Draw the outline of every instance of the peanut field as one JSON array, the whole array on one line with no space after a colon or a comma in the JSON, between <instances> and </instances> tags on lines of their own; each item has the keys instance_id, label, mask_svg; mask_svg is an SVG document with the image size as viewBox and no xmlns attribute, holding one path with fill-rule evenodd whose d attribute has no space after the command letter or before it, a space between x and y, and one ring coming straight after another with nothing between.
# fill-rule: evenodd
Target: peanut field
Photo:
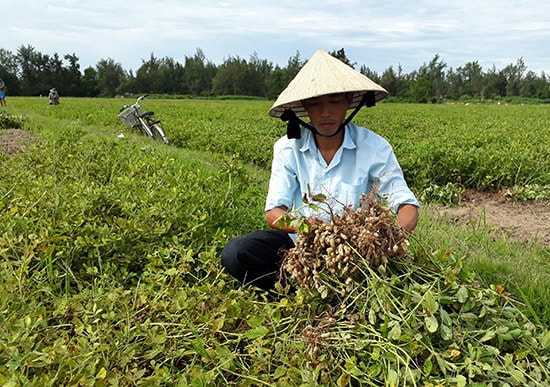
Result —
<instances>
[{"instance_id":1,"label":"peanut field","mask_svg":"<svg viewBox=\"0 0 550 387\"><path fill-rule=\"evenodd\" d=\"M550 384L550 289L550 248L537 242L517 242L497 234L480 219L465 226L423 209L431 202L456 207L464 190L509 191L512 200L547 203L550 198L550 107L543 105L413 105L383 103L360 112L354 120L387 138L392 144L409 183L423 205L416 233L397 243L398 261L377 252L370 257L377 266L356 264L362 275L344 277L336 270L323 272L315 286L303 286L290 275L289 283L270 295L242 286L222 270L219 253L229 238L264 227L263 212L273 143L285 133L285 123L268 117L269 101L174 99L144 99L142 108L154 111L170 141L170 146L134 133L117 119L118 108L134 99L94 99L62 98L59 106L49 106L44 98L11 97L9 106L0 111L0 133L15 128L29 133L25 146L0 158L0 384L12 386L74 385L289 386L299 385L478 386L537 386ZM327 256L326 250L318 249L315 259ZM391 224L390 213L383 216Z\"/></svg>"}]
</instances>

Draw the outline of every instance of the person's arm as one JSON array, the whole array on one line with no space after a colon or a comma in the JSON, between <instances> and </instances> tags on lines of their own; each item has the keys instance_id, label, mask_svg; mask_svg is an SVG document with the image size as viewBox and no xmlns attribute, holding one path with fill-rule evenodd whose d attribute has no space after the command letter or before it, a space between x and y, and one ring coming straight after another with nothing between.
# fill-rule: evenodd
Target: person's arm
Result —
<instances>
[{"instance_id":1,"label":"person's arm","mask_svg":"<svg viewBox=\"0 0 550 387\"><path fill-rule=\"evenodd\" d=\"M266 211L265 218L269 226L275 229L286 232L290 233L294 233L296 232L295 228L290 226L286 224L281 225L280 223L281 217L287 215L288 211L286 207L280 206L281 207L276 207L270 210Z\"/></svg>"},{"instance_id":2,"label":"person's arm","mask_svg":"<svg viewBox=\"0 0 550 387\"><path fill-rule=\"evenodd\" d=\"M403 227L406 231L412 232L416 228L418 221L418 211L417 207L411 204L404 204L399 206L397 214L397 222L399 226Z\"/></svg>"}]
</instances>

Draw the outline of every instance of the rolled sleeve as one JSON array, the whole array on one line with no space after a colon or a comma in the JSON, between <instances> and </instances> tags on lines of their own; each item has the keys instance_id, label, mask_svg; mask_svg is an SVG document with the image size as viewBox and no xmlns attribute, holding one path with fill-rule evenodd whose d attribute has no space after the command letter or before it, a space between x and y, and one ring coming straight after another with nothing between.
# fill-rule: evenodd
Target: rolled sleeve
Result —
<instances>
[{"instance_id":1,"label":"rolled sleeve","mask_svg":"<svg viewBox=\"0 0 550 387\"><path fill-rule=\"evenodd\" d=\"M296 173L293 166L291 154L292 150L284 147L281 142L277 142L274 147L274 155L271 168L271 173L268 192L265 207L265 212L277 207L284 206L289 209L293 206L294 193L298 187L298 183Z\"/></svg>"},{"instance_id":2,"label":"rolled sleeve","mask_svg":"<svg viewBox=\"0 0 550 387\"><path fill-rule=\"evenodd\" d=\"M381 168L378 168L378 173L374 178L378 183L378 194L387 200L393 212L396 213L399 207L404 204L410 204L419 207L419 204L415 196L406 183L403 172L391 147L386 150L386 157L380 157L381 161L385 158L385 162L380 164Z\"/></svg>"}]
</instances>

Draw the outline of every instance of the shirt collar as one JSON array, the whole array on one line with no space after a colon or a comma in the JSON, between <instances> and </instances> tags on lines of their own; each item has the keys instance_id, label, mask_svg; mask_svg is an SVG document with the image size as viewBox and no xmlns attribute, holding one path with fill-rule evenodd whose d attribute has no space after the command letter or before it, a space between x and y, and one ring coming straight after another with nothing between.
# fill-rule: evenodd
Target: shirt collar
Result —
<instances>
[{"instance_id":1,"label":"shirt collar","mask_svg":"<svg viewBox=\"0 0 550 387\"><path fill-rule=\"evenodd\" d=\"M314 135L310 130L302 128L302 133L303 143L300 149L301 152L305 152L309 150L316 149L316 146L315 142ZM355 124L349 123L346 127L344 131L344 138L342 148L349 149L353 149L357 147L356 143L352 137L351 132Z\"/></svg>"}]
</instances>

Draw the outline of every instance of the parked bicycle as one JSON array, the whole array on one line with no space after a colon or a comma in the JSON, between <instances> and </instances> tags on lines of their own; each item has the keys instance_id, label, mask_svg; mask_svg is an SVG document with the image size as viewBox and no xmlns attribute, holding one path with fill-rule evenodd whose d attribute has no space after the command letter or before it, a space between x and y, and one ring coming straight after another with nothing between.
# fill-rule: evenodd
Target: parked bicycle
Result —
<instances>
[{"instance_id":1,"label":"parked bicycle","mask_svg":"<svg viewBox=\"0 0 550 387\"><path fill-rule=\"evenodd\" d=\"M141 133L155 139L162 139L166 145L169 142L163 130L159 125L160 120L153 120L154 112L148 111L143 112L139 102L148 97L148 93L139 97L133 105L124 105L120 110L118 116L123 123L131 128L140 130Z\"/></svg>"}]
</instances>

